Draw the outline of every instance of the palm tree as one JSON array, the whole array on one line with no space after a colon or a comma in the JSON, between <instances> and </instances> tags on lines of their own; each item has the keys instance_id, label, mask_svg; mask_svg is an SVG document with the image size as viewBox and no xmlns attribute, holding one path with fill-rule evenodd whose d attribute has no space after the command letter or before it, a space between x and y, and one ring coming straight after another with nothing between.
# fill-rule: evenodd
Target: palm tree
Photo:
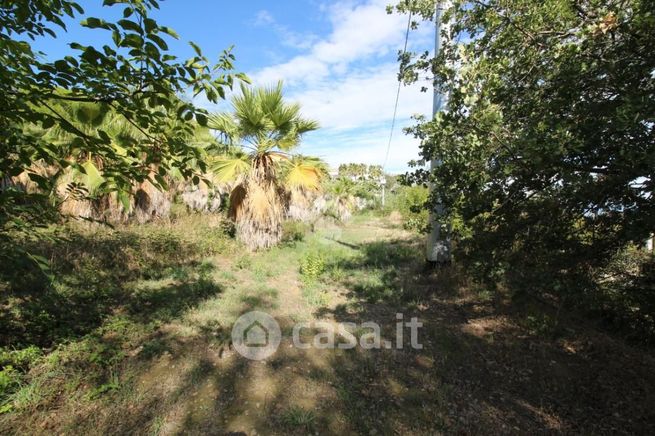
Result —
<instances>
[{"instance_id":1,"label":"palm tree","mask_svg":"<svg viewBox=\"0 0 655 436\"><path fill-rule=\"evenodd\" d=\"M328 211L330 215L342 222L349 220L351 218L353 209L356 207L356 185L351 179L344 177L340 177L332 182L329 188L329 194L330 200L328 204Z\"/></svg>"},{"instance_id":2,"label":"palm tree","mask_svg":"<svg viewBox=\"0 0 655 436\"><path fill-rule=\"evenodd\" d=\"M285 188L315 190L319 188L323 172L318 160L295 157L288 152L299 145L302 135L318 128L318 122L302 118L299 104L284 102L281 83L274 87L260 87L254 89L241 85L241 94L232 98L233 112L210 115L208 126L220 132L237 151L218 159L213 169L220 182L234 182L230 197L230 215L236 221L237 237L252 250L270 247L278 243L282 236L282 223L287 212L286 192Z\"/></svg>"},{"instance_id":3,"label":"palm tree","mask_svg":"<svg viewBox=\"0 0 655 436\"><path fill-rule=\"evenodd\" d=\"M297 155L292 157L285 169L284 178L286 182L288 206L287 217L293 220L307 222L311 221L316 218L322 212L322 208L316 203L317 198L321 190L322 184L328 173L327 165L321 160L314 157L301 155Z\"/></svg>"},{"instance_id":4,"label":"palm tree","mask_svg":"<svg viewBox=\"0 0 655 436\"><path fill-rule=\"evenodd\" d=\"M95 156L76 147L76 136L56 125L43 133L50 141L62 147L62 154L79 164L79 169L69 168L57 174L56 191L61 200L60 211L67 216L90 218L118 222L133 219L141 223L156 217L167 216L170 209L172 193L160 189L150 181L156 177L158 164L151 162L146 180L132 182L130 192L116 192L105 186L104 169L108 163L103 157ZM102 104L71 102L61 102L57 104L57 111L66 115L80 132L96 137L100 128L111 137L111 146L118 156L126 157L131 144L147 140L143 132L124 117ZM196 149L199 156L206 157L205 147L217 143L207 128L195 124L188 134L187 143ZM176 168L171 168L169 178L183 178ZM139 163L139 157L134 157L135 163Z\"/></svg>"}]
</instances>

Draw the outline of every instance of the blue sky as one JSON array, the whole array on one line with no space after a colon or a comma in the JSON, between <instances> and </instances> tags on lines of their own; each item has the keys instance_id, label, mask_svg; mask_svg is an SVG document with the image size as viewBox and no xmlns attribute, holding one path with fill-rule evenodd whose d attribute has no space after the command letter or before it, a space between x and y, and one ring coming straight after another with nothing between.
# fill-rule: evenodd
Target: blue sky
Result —
<instances>
[{"instance_id":1,"label":"blue sky","mask_svg":"<svg viewBox=\"0 0 655 436\"><path fill-rule=\"evenodd\" d=\"M347 162L383 164L390 130L397 83L397 52L403 47L407 16L386 15L385 7L391 0L344 0L328 1L308 0L227 2L204 0L167 0L160 3L161 9L152 14L159 23L173 28L180 34L180 40L170 42L171 51L182 59L193 55L187 41L197 42L210 59L215 59L221 51L231 45L235 45L236 69L247 73L256 85L269 85L283 79L287 98L301 103L304 115L318 120L323 128L307 135L299 152L320 156L334 167ZM407 161L418 158L418 141L401 133L401 128L411 124L411 114L429 114L431 110L431 94L419 92L420 86L402 87L395 131L387 167L388 172L398 173L407 170ZM51 57L58 57L68 51L66 44L72 41L95 44L105 42L108 35L101 31L81 28L76 20L68 22L68 33L61 32L57 40L41 41L36 45ZM409 49L430 50L432 39L429 26L423 26L421 30L410 33ZM81 2L87 16L116 17L123 8L102 8L100 0ZM213 110L219 109L210 105L202 98L197 98L195 103Z\"/></svg>"}]
</instances>

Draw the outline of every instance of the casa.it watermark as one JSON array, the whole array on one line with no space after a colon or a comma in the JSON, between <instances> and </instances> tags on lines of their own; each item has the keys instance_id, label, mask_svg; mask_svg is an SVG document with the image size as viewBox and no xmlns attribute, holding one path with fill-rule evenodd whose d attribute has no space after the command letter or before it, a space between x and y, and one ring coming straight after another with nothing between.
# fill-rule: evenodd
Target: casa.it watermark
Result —
<instances>
[{"instance_id":1,"label":"casa.it watermark","mask_svg":"<svg viewBox=\"0 0 655 436\"><path fill-rule=\"evenodd\" d=\"M416 317L412 317L407 321L402 313L396 313L396 321L394 342L383 338L380 325L374 322L364 322L360 324L349 322L335 323L323 321L303 322L298 323L293 326L291 338L293 346L299 349L352 349L358 346L364 349L403 349L407 341L412 349L422 349L423 345L419 341L419 330L423 325ZM252 360L260 360L268 358L275 353L281 342L282 334L279 325L271 315L260 311L252 311L246 313L237 319L232 330L232 342L235 350L245 357Z\"/></svg>"}]
</instances>

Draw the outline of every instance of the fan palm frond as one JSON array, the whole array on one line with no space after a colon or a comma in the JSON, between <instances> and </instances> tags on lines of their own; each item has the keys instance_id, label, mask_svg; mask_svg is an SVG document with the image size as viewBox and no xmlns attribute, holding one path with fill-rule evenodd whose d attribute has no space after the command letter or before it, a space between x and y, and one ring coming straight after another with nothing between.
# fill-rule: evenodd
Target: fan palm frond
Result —
<instances>
[{"instance_id":1,"label":"fan palm frond","mask_svg":"<svg viewBox=\"0 0 655 436\"><path fill-rule=\"evenodd\" d=\"M327 175L327 167L325 163L318 158L300 155L296 155L286 165L284 177L285 185L292 189L306 189L316 191L320 190L323 180Z\"/></svg>"},{"instance_id":2,"label":"fan palm frond","mask_svg":"<svg viewBox=\"0 0 655 436\"><path fill-rule=\"evenodd\" d=\"M236 180L241 176L248 173L251 167L251 163L249 157L244 153L233 156L228 156L216 158L212 164L211 169L215 176L217 182L224 183Z\"/></svg>"}]
</instances>

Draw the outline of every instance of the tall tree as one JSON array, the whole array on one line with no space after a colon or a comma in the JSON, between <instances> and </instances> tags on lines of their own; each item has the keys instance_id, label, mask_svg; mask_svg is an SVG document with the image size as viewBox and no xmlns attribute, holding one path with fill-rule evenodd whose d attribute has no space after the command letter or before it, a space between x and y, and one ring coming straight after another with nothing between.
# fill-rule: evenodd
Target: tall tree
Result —
<instances>
[{"instance_id":1,"label":"tall tree","mask_svg":"<svg viewBox=\"0 0 655 436\"><path fill-rule=\"evenodd\" d=\"M453 219L460 220L458 254L472 261L468 264L489 279L504 278L526 290L559 291L588 288L589 271L605 262L616 249L632 242L641 243L655 227L655 203L652 198L655 175L655 5L651 0L546 0L538 3L515 0L455 0L442 18L450 23L442 54L436 60L427 53L401 55L401 77L411 83L428 71L449 95L448 110L432 120L422 119L408 131L421 139L421 159L413 164L419 167L433 158L443 162L432 174L420 168L408 176L410 181L435 184L432 208L437 197L445 203ZM396 10L431 19L434 15L435 1L400 2Z\"/></svg>"},{"instance_id":2,"label":"tall tree","mask_svg":"<svg viewBox=\"0 0 655 436\"><path fill-rule=\"evenodd\" d=\"M2 0L0 4L0 155L0 240L20 231L29 236L32 227L54 216L44 214L55 186L55 179L37 169L46 167L55 172L70 168L86 173L84 165L91 155L103 162L102 190L129 192L132 185L147 180L160 187L165 185L164 177L172 168L189 178L199 179L197 170L187 164L198 157L197 150L186 141L196 124L206 124L207 112L179 99L190 90L195 94L204 93L210 101L217 102L224 94L224 87L231 87L236 77L245 78L231 72L234 56L227 50L213 66L194 43L195 56L183 62L168 52L167 38L179 38L174 31L149 17L150 10L159 7L157 0L103 0L106 7L121 8L122 18L114 22L95 17L85 17L80 24L107 34L106 44L98 47L76 42L70 44L71 54L55 61L45 61L47 57L34 51L29 41L40 38L56 38L59 32L67 30L63 19L83 16L84 11L77 2L66 0ZM110 131L104 128L84 129L61 108L61 102L90 103L78 115L102 118L95 110L110 111L139 133L139 139L127 140L119 149ZM11 179L25 173L41 189L28 193L12 184ZM57 128L70 134L71 141L57 141L42 131Z\"/></svg>"},{"instance_id":3,"label":"tall tree","mask_svg":"<svg viewBox=\"0 0 655 436\"><path fill-rule=\"evenodd\" d=\"M282 222L286 213L285 187L296 189L317 189L324 174L323 165L317 160L296 158L289 152L298 146L303 135L318 128L318 122L301 117L299 105L284 102L281 82L274 88L261 87L254 89L241 85L241 94L232 98L233 112L210 115L209 127L222 133L232 144L241 147L238 152L220 159L214 167L217 176L221 181L236 181L230 197L231 214L236 221L238 238L253 250L270 247L278 243L282 236Z\"/></svg>"}]
</instances>

